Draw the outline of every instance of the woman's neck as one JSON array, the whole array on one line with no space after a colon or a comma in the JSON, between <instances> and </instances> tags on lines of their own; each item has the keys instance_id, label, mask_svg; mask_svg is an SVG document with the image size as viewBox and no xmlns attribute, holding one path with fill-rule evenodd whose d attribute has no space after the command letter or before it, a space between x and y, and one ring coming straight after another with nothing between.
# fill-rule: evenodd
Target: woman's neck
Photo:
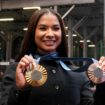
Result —
<instances>
[{"instance_id":1,"label":"woman's neck","mask_svg":"<svg viewBox=\"0 0 105 105\"><path fill-rule=\"evenodd\" d=\"M37 50L36 53L41 55L45 55L56 52L56 51L47 52L39 50Z\"/></svg>"}]
</instances>

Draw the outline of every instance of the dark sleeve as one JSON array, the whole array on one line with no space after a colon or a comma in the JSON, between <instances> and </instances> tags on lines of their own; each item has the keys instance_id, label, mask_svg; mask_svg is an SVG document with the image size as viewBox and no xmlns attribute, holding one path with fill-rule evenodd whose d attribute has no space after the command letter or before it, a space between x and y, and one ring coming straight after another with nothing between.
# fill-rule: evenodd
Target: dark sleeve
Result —
<instances>
[{"instance_id":1,"label":"dark sleeve","mask_svg":"<svg viewBox=\"0 0 105 105\"><path fill-rule=\"evenodd\" d=\"M10 90L8 99L7 104L8 105L28 105L28 99L30 92L30 88L28 87L23 91L17 90L16 86L13 86Z\"/></svg>"},{"instance_id":2,"label":"dark sleeve","mask_svg":"<svg viewBox=\"0 0 105 105\"><path fill-rule=\"evenodd\" d=\"M94 94L95 104L96 105L105 105L105 81L104 83L98 84L96 86L96 90Z\"/></svg>"},{"instance_id":3,"label":"dark sleeve","mask_svg":"<svg viewBox=\"0 0 105 105\"><path fill-rule=\"evenodd\" d=\"M7 105L8 98L9 94L9 92L12 86L14 85L15 81L15 71L16 65L10 65L9 67L8 65L4 75L2 82L1 89L2 90L1 95L0 105Z\"/></svg>"},{"instance_id":4,"label":"dark sleeve","mask_svg":"<svg viewBox=\"0 0 105 105\"><path fill-rule=\"evenodd\" d=\"M94 105L94 103L93 92L90 87L90 82L88 78L85 73L84 71L82 78L83 77L81 81L82 81L82 82L81 86L82 84L81 89L81 98L80 105Z\"/></svg>"},{"instance_id":5,"label":"dark sleeve","mask_svg":"<svg viewBox=\"0 0 105 105\"><path fill-rule=\"evenodd\" d=\"M17 90L16 85L15 79L16 67L18 65L14 64L13 64L9 66L8 67L3 78L2 85L2 91L1 96L0 105L28 105L26 104L29 92L30 91L27 91L31 89L27 88L23 91L21 91Z\"/></svg>"}]
</instances>

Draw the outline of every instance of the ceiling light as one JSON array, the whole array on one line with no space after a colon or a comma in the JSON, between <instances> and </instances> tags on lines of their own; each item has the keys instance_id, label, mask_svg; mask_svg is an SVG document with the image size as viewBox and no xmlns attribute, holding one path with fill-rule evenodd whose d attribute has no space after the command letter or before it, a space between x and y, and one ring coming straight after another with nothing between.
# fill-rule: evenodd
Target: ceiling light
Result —
<instances>
[{"instance_id":1,"label":"ceiling light","mask_svg":"<svg viewBox=\"0 0 105 105\"><path fill-rule=\"evenodd\" d=\"M68 27L66 25L65 29L68 30Z\"/></svg>"},{"instance_id":2,"label":"ceiling light","mask_svg":"<svg viewBox=\"0 0 105 105\"><path fill-rule=\"evenodd\" d=\"M93 44L89 45L87 46L89 47L95 47L95 45Z\"/></svg>"},{"instance_id":3,"label":"ceiling light","mask_svg":"<svg viewBox=\"0 0 105 105\"><path fill-rule=\"evenodd\" d=\"M24 31L28 30L28 28L23 28Z\"/></svg>"},{"instance_id":4,"label":"ceiling light","mask_svg":"<svg viewBox=\"0 0 105 105\"><path fill-rule=\"evenodd\" d=\"M84 40L80 40L80 42L84 42ZM87 42L90 42L90 40L87 40Z\"/></svg>"},{"instance_id":5,"label":"ceiling light","mask_svg":"<svg viewBox=\"0 0 105 105\"><path fill-rule=\"evenodd\" d=\"M87 40L87 42L90 42L90 40Z\"/></svg>"},{"instance_id":6,"label":"ceiling light","mask_svg":"<svg viewBox=\"0 0 105 105\"><path fill-rule=\"evenodd\" d=\"M72 34L73 37L77 36L77 34Z\"/></svg>"},{"instance_id":7,"label":"ceiling light","mask_svg":"<svg viewBox=\"0 0 105 105\"><path fill-rule=\"evenodd\" d=\"M67 33L66 37L70 36L68 35Z\"/></svg>"},{"instance_id":8,"label":"ceiling light","mask_svg":"<svg viewBox=\"0 0 105 105\"><path fill-rule=\"evenodd\" d=\"M0 21L13 21L15 19L13 18L0 18Z\"/></svg>"},{"instance_id":9,"label":"ceiling light","mask_svg":"<svg viewBox=\"0 0 105 105\"><path fill-rule=\"evenodd\" d=\"M38 7L25 7L23 8L24 10L31 9L36 9L40 10L42 8Z\"/></svg>"},{"instance_id":10,"label":"ceiling light","mask_svg":"<svg viewBox=\"0 0 105 105\"><path fill-rule=\"evenodd\" d=\"M78 36L76 34L72 34L73 37ZM67 37L70 35L66 34L66 38Z\"/></svg>"}]
</instances>

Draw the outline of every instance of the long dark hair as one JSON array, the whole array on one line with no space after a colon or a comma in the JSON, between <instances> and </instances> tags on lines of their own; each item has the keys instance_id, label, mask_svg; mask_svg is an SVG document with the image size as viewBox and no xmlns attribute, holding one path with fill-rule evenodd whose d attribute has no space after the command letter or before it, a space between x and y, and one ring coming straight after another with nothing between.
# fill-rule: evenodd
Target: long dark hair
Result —
<instances>
[{"instance_id":1,"label":"long dark hair","mask_svg":"<svg viewBox=\"0 0 105 105\"><path fill-rule=\"evenodd\" d=\"M28 25L28 29L25 36L24 37L20 52L20 53L17 59L15 60L18 61L26 54L31 54L29 53L33 54L37 53L36 52L37 47L34 39L35 35L36 25L37 27L38 22L42 15L43 15L50 12L51 13L55 15L58 19L61 27L62 35L62 40L60 45L57 49L57 51L59 55L59 56L63 57L67 57L67 46L66 41L67 43L66 39L65 28L64 23L61 17L57 12L52 9L43 9L35 11L31 17Z\"/></svg>"}]
</instances>

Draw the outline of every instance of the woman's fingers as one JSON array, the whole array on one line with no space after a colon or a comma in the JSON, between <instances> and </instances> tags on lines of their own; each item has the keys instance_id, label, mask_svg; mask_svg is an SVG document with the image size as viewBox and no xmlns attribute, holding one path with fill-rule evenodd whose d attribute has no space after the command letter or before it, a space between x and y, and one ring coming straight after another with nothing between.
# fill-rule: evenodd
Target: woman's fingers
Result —
<instances>
[{"instance_id":1,"label":"woman's fingers","mask_svg":"<svg viewBox=\"0 0 105 105\"><path fill-rule=\"evenodd\" d=\"M33 58L31 56L25 55L21 60L21 62L23 62L27 65L28 65L33 62Z\"/></svg>"},{"instance_id":2,"label":"woman's fingers","mask_svg":"<svg viewBox=\"0 0 105 105\"><path fill-rule=\"evenodd\" d=\"M99 61L99 66L101 69L105 71L105 57L103 56L102 56Z\"/></svg>"},{"instance_id":3,"label":"woman's fingers","mask_svg":"<svg viewBox=\"0 0 105 105\"><path fill-rule=\"evenodd\" d=\"M24 76L28 66L35 60L31 57L27 55L24 56L24 58L23 56L17 66L16 71L16 85L19 89L23 89L26 85L26 83L25 76Z\"/></svg>"}]
</instances>

